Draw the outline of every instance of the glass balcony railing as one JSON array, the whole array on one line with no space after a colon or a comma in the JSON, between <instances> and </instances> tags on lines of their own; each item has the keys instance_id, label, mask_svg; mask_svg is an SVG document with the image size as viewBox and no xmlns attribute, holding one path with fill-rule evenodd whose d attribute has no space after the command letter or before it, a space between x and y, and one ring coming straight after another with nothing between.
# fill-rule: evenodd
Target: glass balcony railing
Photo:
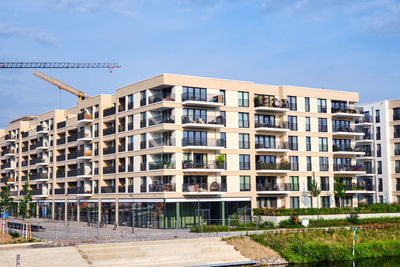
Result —
<instances>
[{"instance_id":1,"label":"glass balcony railing","mask_svg":"<svg viewBox=\"0 0 400 267\"><path fill-rule=\"evenodd\" d=\"M208 115L205 117L203 117L195 119L188 116L182 116L182 124L198 124L217 125L225 125L225 119L223 116L219 115Z\"/></svg>"},{"instance_id":2,"label":"glass balcony railing","mask_svg":"<svg viewBox=\"0 0 400 267\"><path fill-rule=\"evenodd\" d=\"M153 96L149 96L148 99L149 104L151 104L164 101L175 101L175 95L173 94L169 94L165 95L161 94L154 94Z\"/></svg>"},{"instance_id":3,"label":"glass balcony railing","mask_svg":"<svg viewBox=\"0 0 400 267\"><path fill-rule=\"evenodd\" d=\"M148 192L175 192L176 190L176 184L174 183L164 183L166 184L154 182L153 183L149 185L149 189Z\"/></svg>"},{"instance_id":4,"label":"glass balcony railing","mask_svg":"<svg viewBox=\"0 0 400 267\"><path fill-rule=\"evenodd\" d=\"M162 116L157 116L155 117L149 118L148 123L149 126L160 125L160 124L169 123L175 123L174 117L166 118Z\"/></svg>"},{"instance_id":5,"label":"glass balcony railing","mask_svg":"<svg viewBox=\"0 0 400 267\"><path fill-rule=\"evenodd\" d=\"M149 170L167 169L175 169L175 165L176 166L174 161L166 162L157 161L155 162L149 162Z\"/></svg>"},{"instance_id":6,"label":"glass balcony railing","mask_svg":"<svg viewBox=\"0 0 400 267\"><path fill-rule=\"evenodd\" d=\"M263 184L259 183L257 184L256 185L256 191L291 191L290 188L290 184L288 183L284 183L280 184L276 183Z\"/></svg>"},{"instance_id":7,"label":"glass balcony railing","mask_svg":"<svg viewBox=\"0 0 400 267\"><path fill-rule=\"evenodd\" d=\"M289 162L277 163L271 163L257 162L256 167L257 170L291 170L291 165Z\"/></svg>"},{"instance_id":8,"label":"glass balcony railing","mask_svg":"<svg viewBox=\"0 0 400 267\"><path fill-rule=\"evenodd\" d=\"M205 183L194 184L190 184L184 183L182 186L182 191L185 192L201 193L214 192L226 192L227 190L226 184L216 182L216 180L209 185Z\"/></svg>"},{"instance_id":9,"label":"glass balcony railing","mask_svg":"<svg viewBox=\"0 0 400 267\"><path fill-rule=\"evenodd\" d=\"M158 139L150 139L149 142L149 148L159 147L166 146L175 146L175 142L174 139L165 139L162 138Z\"/></svg>"},{"instance_id":10,"label":"glass balcony railing","mask_svg":"<svg viewBox=\"0 0 400 267\"><path fill-rule=\"evenodd\" d=\"M363 166L357 165L340 165L334 164L333 168L335 172L336 171L340 171L357 172L361 172L365 171L365 168Z\"/></svg>"},{"instance_id":11,"label":"glass balcony railing","mask_svg":"<svg viewBox=\"0 0 400 267\"><path fill-rule=\"evenodd\" d=\"M255 128L271 128L284 129L288 129L288 123L286 122L264 122L256 121L255 124Z\"/></svg>"},{"instance_id":12,"label":"glass balcony railing","mask_svg":"<svg viewBox=\"0 0 400 267\"><path fill-rule=\"evenodd\" d=\"M183 161L182 164L182 168L185 169L225 169L225 162L223 162L219 164L215 161L201 162L197 162Z\"/></svg>"},{"instance_id":13,"label":"glass balcony railing","mask_svg":"<svg viewBox=\"0 0 400 267\"><path fill-rule=\"evenodd\" d=\"M256 149L289 149L289 145L288 142L283 142L279 144L273 143L256 143L255 146Z\"/></svg>"},{"instance_id":14,"label":"glass balcony railing","mask_svg":"<svg viewBox=\"0 0 400 267\"><path fill-rule=\"evenodd\" d=\"M226 141L225 139L214 139L210 138L206 139L194 140L187 138L183 138L182 141L182 146L198 146L217 147L221 147L221 148L225 147Z\"/></svg>"}]
</instances>

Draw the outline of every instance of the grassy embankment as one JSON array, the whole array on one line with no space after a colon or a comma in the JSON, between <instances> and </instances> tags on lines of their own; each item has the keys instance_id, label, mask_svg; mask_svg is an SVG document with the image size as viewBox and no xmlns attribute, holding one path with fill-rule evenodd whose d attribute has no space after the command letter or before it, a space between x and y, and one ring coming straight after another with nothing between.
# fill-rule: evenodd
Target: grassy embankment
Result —
<instances>
[{"instance_id":1,"label":"grassy embankment","mask_svg":"<svg viewBox=\"0 0 400 267\"><path fill-rule=\"evenodd\" d=\"M265 233L260 235L251 235L250 237L255 241L265 246L272 248L290 263L301 263L331 261L341 261L352 260L352 249L353 231L349 230L331 230L326 231L324 230L309 230L298 232ZM371 227L373 229L358 229L356 233L356 259L385 257L386 256L400 256L400 229L399 225L383 225Z\"/></svg>"}]
</instances>

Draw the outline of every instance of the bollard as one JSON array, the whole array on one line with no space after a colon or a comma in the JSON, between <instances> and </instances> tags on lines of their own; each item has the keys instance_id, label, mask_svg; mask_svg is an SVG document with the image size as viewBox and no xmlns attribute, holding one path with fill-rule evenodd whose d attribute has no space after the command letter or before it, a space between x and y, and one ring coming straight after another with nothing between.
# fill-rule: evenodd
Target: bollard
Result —
<instances>
[{"instance_id":1,"label":"bollard","mask_svg":"<svg viewBox=\"0 0 400 267\"><path fill-rule=\"evenodd\" d=\"M17 254L16 257L16 267L20 267L20 254Z\"/></svg>"}]
</instances>

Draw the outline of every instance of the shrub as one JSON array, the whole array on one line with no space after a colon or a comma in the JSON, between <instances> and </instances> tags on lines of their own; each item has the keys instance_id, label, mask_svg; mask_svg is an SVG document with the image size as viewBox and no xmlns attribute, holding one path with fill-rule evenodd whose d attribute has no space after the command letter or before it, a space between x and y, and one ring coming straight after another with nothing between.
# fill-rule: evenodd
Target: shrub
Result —
<instances>
[{"instance_id":1,"label":"shrub","mask_svg":"<svg viewBox=\"0 0 400 267\"><path fill-rule=\"evenodd\" d=\"M359 217L357 213L353 212L351 212L349 217L347 218L348 222L350 222L352 224L357 224L359 221Z\"/></svg>"},{"instance_id":2,"label":"shrub","mask_svg":"<svg viewBox=\"0 0 400 267\"><path fill-rule=\"evenodd\" d=\"M20 234L17 232L9 232L9 234L13 239L16 238L20 237Z\"/></svg>"},{"instance_id":3,"label":"shrub","mask_svg":"<svg viewBox=\"0 0 400 267\"><path fill-rule=\"evenodd\" d=\"M229 216L229 222L230 226L238 226L240 223L239 216L235 213Z\"/></svg>"}]
</instances>

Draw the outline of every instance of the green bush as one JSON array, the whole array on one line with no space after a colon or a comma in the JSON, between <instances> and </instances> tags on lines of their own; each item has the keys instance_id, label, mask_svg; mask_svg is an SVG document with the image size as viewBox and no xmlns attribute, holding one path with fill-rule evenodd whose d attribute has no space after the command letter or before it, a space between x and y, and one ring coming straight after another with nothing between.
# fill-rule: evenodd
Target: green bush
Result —
<instances>
[{"instance_id":1,"label":"green bush","mask_svg":"<svg viewBox=\"0 0 400 267\"><path fill-rule=\"evenodd\" d=\"M351 212L349 217L347 218L348 222L350 222L352 224L357 224L359 221L359 217L357 213L353 212Z\"/></svg>"},{"instance_id":2,"label":"green bush","mask_svg":"<svg viewBox=\"0 0 400 267\"><path fill-rule=\"evenodd\" d=\"M16 238L20 237L20 234L17 232L9 232L9 234L13 239Z\"/></svg>"}]
</instances>

